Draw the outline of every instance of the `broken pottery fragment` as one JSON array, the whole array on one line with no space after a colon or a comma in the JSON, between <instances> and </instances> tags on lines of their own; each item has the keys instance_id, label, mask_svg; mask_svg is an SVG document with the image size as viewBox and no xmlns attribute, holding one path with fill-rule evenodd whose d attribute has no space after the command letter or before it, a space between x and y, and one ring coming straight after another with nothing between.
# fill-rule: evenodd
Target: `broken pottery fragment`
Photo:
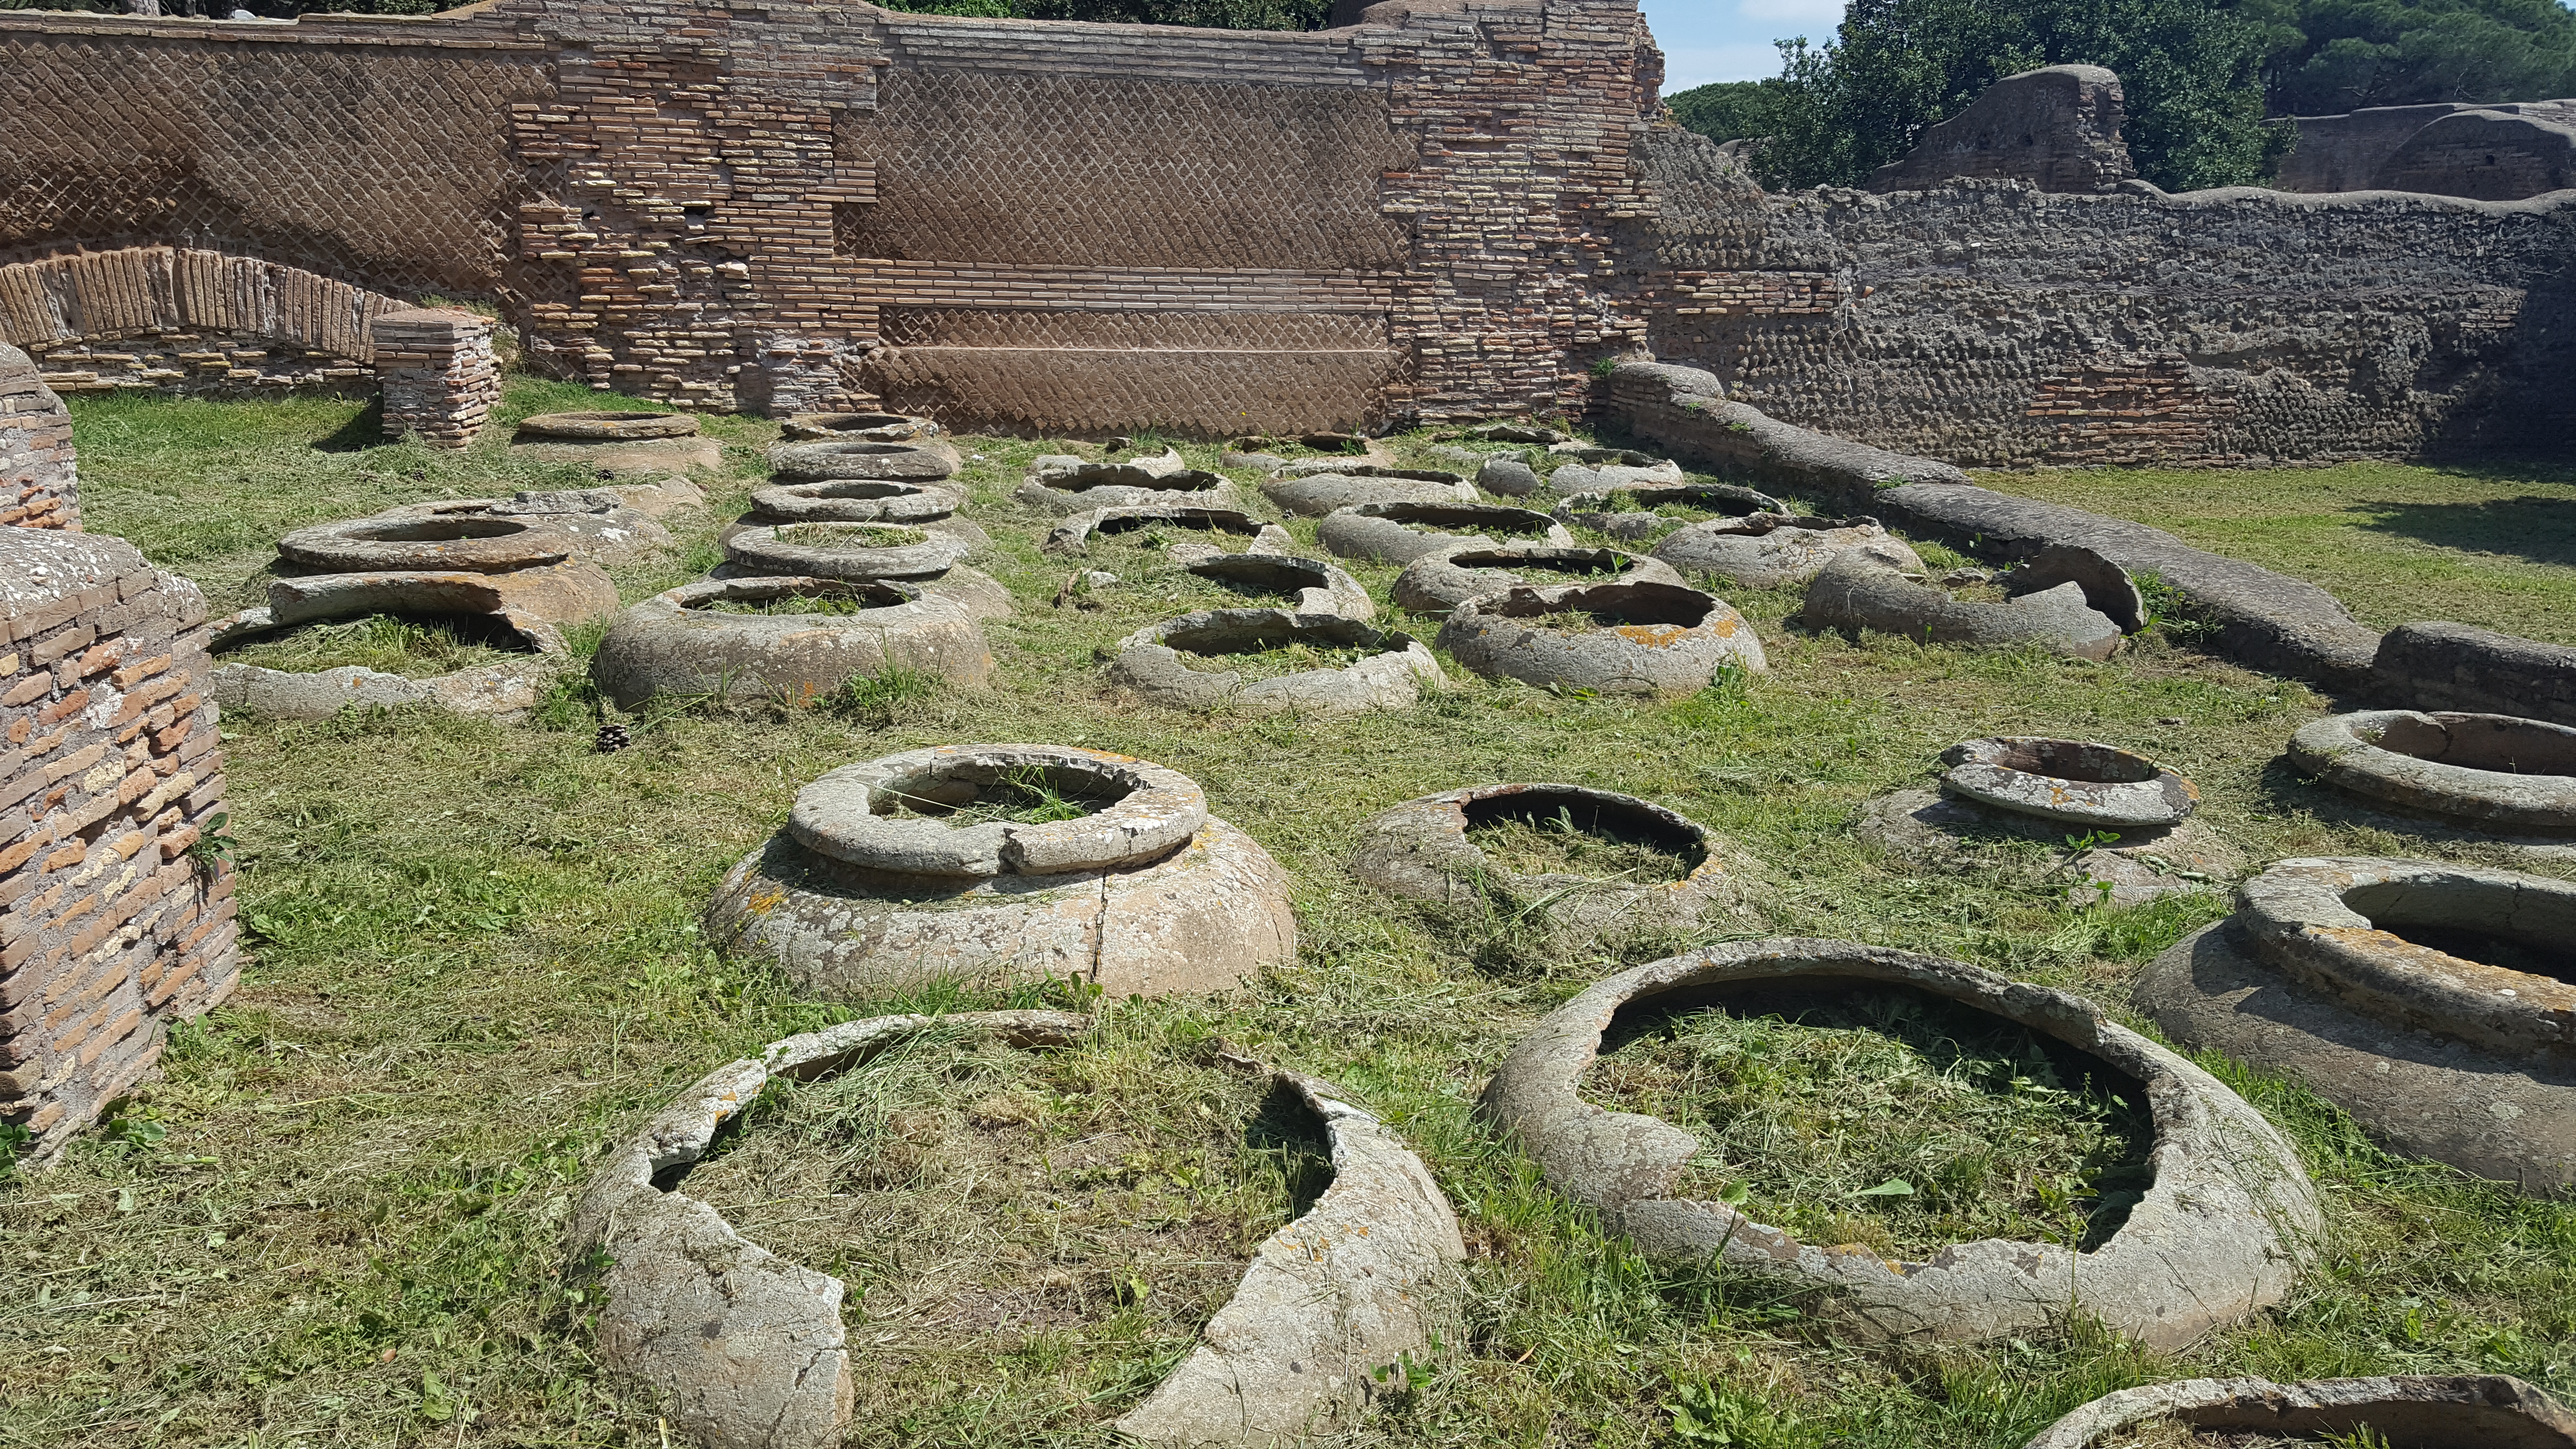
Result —
<instances>
[{"instance_id":1,"label":"broken pottery fragment","mask_svg":"<svg viewBox=\"0 0 2576 1449\"><path fill-rule=\"evenodd\" d=\"M900 442L854 440L783 443L771 448L767 458L775 476L785 481L823 481L849 479L935 483L954 474L961 462L954 448L942 440L918 439Z\"/></svg>"},{"instance_id":2,"label":"broken pottery fragment","mask_svg":"<svg viewBox=\"0 0 2576 1449\"><path fill-rule=\"evenodd\" d=\"M2426 861L2376 858L2296 858L2281 861L2240 887L2236 915L2186 937L2154 960L2133 989L2138 1004L2175 1040L2294 1077L2348 1112L2380 1143L2540 1195L2576 1186L2576 951L2576 886L2550 878Z\"/></svg>"},{"instance_id":3,"label":"broken pottery fragment","mask_svg":"<svg viewBox=\"0 0 2576 1449\"><path fill-rule=\"evenodd\" d=\"M1776 939L1726 945L1633 968L1595 983L1551 1014L1514 1046L1481 1098L1484 1119L1517 1137L1553 1188L1596 1210L1650 1255L1708 1259L1842 1289L1840 1305L1862 1337L1981 1341L2026 1332L2083 1311L2157 1349L2181 1348L2217 1327L2283 1299L2314 1247L2322 1219L2294 1148L2254 1109L2191 1063L2111 1021L2084 999L1949 961L1836 940ZM2133 1080L2153 1114L2155 1182L2106 1241L2080 1254L2054 1242L1975 1241L1948 1247L1927 1262L1892 1263L1857 1245L1819 1247L1747 1218L1725 1203L1665 1196L1701 1143L1693 1134L1651 1117L1608 1111L1581 1100L1579 1084L1623 1010L1697 1009L1715 997L1760 987L1817 991L1898 989L1922 992L2024 1025Z\"/></svg>"},{"instance_id":4,"label":"broken pottery fragment","mask_svg":"<svg viewBox=\"0 0 2576 1449\"><path fill-rule=\"evenodd\" d=\"M1553 514L1561 522L1598 531L1626 542L1642 542L1664 536L1688 525L1684 521L1652 511L1665 506L1682 506L1738 518L1755 514L1790 515L1787 507L1771 496L1738 484L1682 484L1581 492L1559 499Z\"/></svg>"},{"instance_id":5,"label":"broken pottery fragment","mask_svg":"<svg viewBox=\"0 0 2576 1449\"><path fill-rule=\"evenodd\" d=\"M1857 547L1837 553L1810 583L1800 614L1808 627L1886 633L1918 641L1993 646L2036 644L2062 654L2094 660L2108 659L2122 641L2119 625L2087 604L2081 585L2071 581L2002 602L1960 601L1945 591L1911 581L1889 560Z\"/></svg>"},{"instance_id":6,"label":"broken pottery fragment","mask_svg":"<svg viewBox=\"0 0 2576 1449\"><path fill-rule=\"evenodd\" d=\"M1217 991L1295 953L1285 873L1251 837L1208 814L1198 786L1176 772L1125 756L1073 747L1005 744L919 749L843 767L803 788L785 830L735 865L706 912L713 936L738 952L773 958L804 989L835 998L867 997L945 977L985 986L1076 976L1118 996ZM1005 803L1038 787L1101 809L1072 819L1030 825L1001 819L959 826L944 818L981 801Z\"/></svg>"},{"instance_id":7,"label":"broken pottery fragment","mask_svg":"<svg viewBox=\"0 0 2576 1449\"><path fill-rule=\"evenodd\" d=\"M1140 630L1119 642L1108 672L1113 682L1155 703L1178 709L1230 709L1254 713L1294 712L1328 717L1412 705L1424 686L1438 687L1447 681L1432 653L1409 634L1379 630L1351 616L1243 607L1194 612ZM1374 652L1350 665L1249 680L1235 671L1191 668L1180 657L1185 653L1208 656L1254 653L1299 644L1321 649L1366 649Z\"/></svg>"},{"instance_id":8,"label":"broken pottery fragment","mask_svg":"<svg viewBox=\"0 0 2576 1449\"><path fill-rule=\"evenodd\" d=\"M1444 471L1408 469L1362 464L1346 464L1326 472L1290 473L1263 483L1260 491L1273 503L1291 514L1320 517L1340 509L1369 504L1398 503L1474 503L1479 499L1475 487L1458 474Z\"/></svg>"},{"instance_id":9,"label":"broken pottery fragment","mask_svg":"<svg viewBox=\"0 0 2576 1449\"><path fill-rule=\"evenodd\" d=\"M1163 504L1097 508L1071 516L1052 528L1040 548L1047 553L1082 553L1095 533L1108 536L1151 529L1183 529L1250 538L1247 552L1286 555L1296 546L1287 532L1276 524L1265 524L1239 509L1189 505Z\"/></svg>"},{"instance_id":10,"label":"broken pottery fragment","mask_svg":"<svg viewBox=\"0 0 2576 1449\"><path fill-rule=\"evenodd\" d=\"M1653 582L1683 586L1682 576L1658 560L1617 550L1537 544L1508 544L1490 547L1471 543L1427 553L1409 562L1391 589L1396 604L1425 615L1445 613L1467 600L1517 586L1565 582Z\"/></svg>"},{"instance_id":11,"label":"broken pottery fragment","mask_svg":"<svg viewBox=\"0 0 2576 1449\"><path fill-rule=\"evenodd\" d=\"M1363 622L1374 616L1375 604L1359 581L1337 567L1317 559L1249 552L1241 554L1218 554L1185 562L1181 568L1188 574L1252 593L1279 595L1293 601L1293 612L1304 614L1333 614Z\"/></svg>"},{"instance_id":12,"label":"broken pottery fragment","mask_svg":"<svg viewBox=\"0 0 2576 1449\"><path fill-rule=\"evenodd\" d=\"M1545 903L1547 925L1580 933L1611 934L1689 925L1711 910L1732 909L1741 903L1755 873L1750 861L1685 816L1637 797L1566 784L1504 783L1444 792L1404 802L1365 823L1351 867L1359 878L1391 894L1446 903L1477 903L1496 888L1516 903ZM1506 870L1475 844L1470 829L1500 819L1518 819L1653 845L1687 861L1684 878L1668 882L1604 880L1561 871L1529 876Z\"/></svg>"},{"instance_id":13,"label":"broken pottery fragment","mask_svg":"<svg viewBox=\"0 0 2576 1449\"><path fill-rule=\"evenodd\" d=\"M1453 1210L1422 1161L1386 1126L1331 1084L1227 1052L1223 1058L1247 1069L1269 1072L1322 1121L1331 1146L1334 1182L1309 1210L1261 1243L1234 1294L1207 1324L1199 1344L1142 1405L1115 1422L1118 1432L1157 1449L1193 1449L1209 1445L1285 1446L1353 1426L1380 1394L1403 1391L1401 1375L1381 1377L1390 1365L1429 1352L1456 1317L1465 1247Z\"/></svg>"},{"instance_id":14,"label":"broken pottery fragment","mask_svg":"<svg viewBox=\"0 0 2576 1449\"><path fill-rule=\"evenodd\" d=\"M1624 694L1689 692L1707 686L1727 664L1758 673L1768 668L1761 646L1750 625L1728 604L1702 591L1667 583L1642 582L1512 587L1458 604L1441 630L1437 642L1459 662L1477 673L1543 686L1561 686Z\"/></svg>"},{"instance_id":15,"label":"broken pottery fragment","mask_svg":"<svg viewBox=\"0 0 2576 1449\"><path fill-rule=\"evenodd\" d=\"M710 1449L837 1449L852 1410L851 1361L841 1316L842 1282L785 1260L742 1238L716 1211L679 1190L726 1122L746 1110L772 1080L808 1082L862 1067L868 1058L904 1040L934 1031L984 1032L1028 1049L1068 1045L1092 1028L1089 1017L1051 1011L1004 1011L943 1016L891 1016L848 1022L773 1043L760 1057L735 1060L695 1082L599 1165L573 1215L569 1246L575 1259L605 1258L597 1338L602 1360L649 1383L667 1404L673 1427Z\"/></svg>"},{"instance_id":16,"label":"broken pottery fragment","mask_svg":"<svg viewBox=\"0 0 2576 1449\"><path fill-rule=\"evenodd\" d=\"M1499 539L1523 538L1570 547L1571 535L1546 515L1529 509L1489 504L1438 502L1362 503L1333 511L1317 525L1317 541L1336 556L1389 563L1406 563L1441 549L1471 543L1494 546Z\"/></svg>"},{"instance_id":17,"label":"broken pottery fragment","mask_svg":"<svg viewBox=\"0 0 2576 1449\"><path fill-rule=\"evenodd\" d=\"M1810 580L1845 551L1860 551L1901 572L1922 572L1923 564L1911 548L1870 518L1830 519L1757 512L1745 516L1689 523L1661 538L1652 555L1683 572L1728 580L1749 587L1766 588Z\"/></svg>"}]
</instances>

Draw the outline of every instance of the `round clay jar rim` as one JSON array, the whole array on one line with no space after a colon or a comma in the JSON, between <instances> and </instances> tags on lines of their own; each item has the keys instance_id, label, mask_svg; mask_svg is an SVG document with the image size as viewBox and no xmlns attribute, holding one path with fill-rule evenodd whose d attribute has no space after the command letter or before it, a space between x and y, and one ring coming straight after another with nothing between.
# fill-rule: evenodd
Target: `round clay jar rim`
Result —
<instances>
[{"instance_id":1,"label":"round clay jar rim","mask_svg":"<svg viewBox=\"0 0 2576 1449\"><path fill-rule=\"evenodd\" d=\"M1518 585L1474 598L1456 606L1451 623L1465 626L1479 619L1524 620L1589 611L1591 593L1607 589L1655 591L1648 598L1663 594L1688 595L1702 608L1702 617L1692 625L1662 624L1642 626L1649 628L1668 628L1687 633L1706 629L1712 618L1728 615L1740 616L1722 598L1687 585L1648 580L1616 579L1591 583L1548 585ZM1624 630L1633 626L1600 626L1587 632L1594 635L1607 634L1630 640ZM1503 612L1503 606L1527 602L1542 606L1525 612Z\"/></svg>"},{"instance_id":2,"label":"round clay jar rim","mask_svg":"<svg viewBox=\"0 0 2576 1449\"><path fill-rule=\"evenodd\" d=\"M1229 535L1258 537L1264 525L1242 509L1216 505L1174 504L1123 504L1103 506L1067 516L1050 530L1044 546L1047 551L1085 551L1092 535L1113 523L1131 523L1146 527L1157 523ZM1117 528L1111 535L1129 530Z\"/></svg>"},{"instance_id":3,"label":"round clay jar rim","mask_svg":"<svg viewBox=\"0 0 2576 1449\"><path fill-rule=\"evenodd\" d=\"M2191 815L2200 800L2191 780L2138 752L2096 742L2033 736L1975 738L1953 746L1939 757L1949 767L1942 778L1945 788L1979 803L2010 812L2079 825L2097 824L2145 829L2169 827ZM2043 752L2093 753L2149 775L2143 780L2111 781L2052 775L2003 763L2013 755Z\"/></svg>"},{"instance_id":4,"label":"round clay jar rim","mask_svg":"<svg viewBox=\"0 0 2576 1449\"><path fill-rule=\"evenodd\" d=\"M698 435L700 421L692 414L639 411L596 410L541 414L522 419L517 432L531 437L589 441L634 441Z\"/></svg>"},{"instance_id":5,"label":"round clay jar rim","mask_svg":"<svg viewBox=\"0 0 2576 1449\"><path fill-rule=\"evenodd\" d=\"M2413 943L2381 928L2345 902L2352 893L2387 886L2414 892L2469 890L2496 893L2515 903L2534 896L2561 904L2568 919L2576 922L2576 885L2542 876L2400 858L2326 857L2284 859L2240 886L2234 923L2257 957L2301 983L2368 1016L2519 1055L2541 1052L2576 1062L2576 984L2471 960ZM2501 900L2492 921L2510 908Z\"/></svg>"},{"instance_id":6,"label":"round clay jar rim","mask_svg":"<svg viewBox=\"0 0 2576 1449\"><path fill-rule=\"evenodd\" d=\"M967 544L946 535L928 534L918 543L838 550L781 541L775 536L782 527L898 527L921 532L915 525L860 523L844 525L817 523L754 526L736 531L723 543L729 558L740 565L771 570L778 574L853 579L899 579L936 577L950 570L969 550Z\"/></svg>"},{"instance_id":7,"label":"round clay jar rim","mask_svg":"<svg viewBox=\"0 0 2576 1449\"><path fill-rule=\"evenodd\" d=\"M668 606L676 612L690 612L716 602L759 602L794 595L864 599L866 609L897 608L920 602L925 596L918 585L892 579L844 579L814 576L781 575L695 581L666 591L645 602ZM780 618L842 620L855 624L866 622L850 615L717 616L724 619Z\"/></svg>"},{"instance_id":8,"label":"round clay jar rim","mask_svg":"<svg viewBox=\"0 0 2576 1449\"><path fill-rule=\"evenodd\" d=\"M1170 635L1184 630L1239 623L1248 627L1257 621L1285 620L1288 637L1350 635L1349 641L1335 641L1333 647L1372 649L1373 657L1404 654L1420 642L1403 631L1377 629L1372 623L1341 614L1301 611L1292 607L1240 606L1195 611L1159 621L1128 635L1111 648L1116 655L1147 647L1179 648L1165 643ZM1304 674L1328 673L1351 666L1300 672Z\"/></svg>"},{"instance_id":9,"label":"round clay jar rim","mask_svg":"<svg viewBox=\"0 0 2576 1449\"><path fill-rule=\"evenodd\" d=\"M1954 961L1842 940L1785 937L1723 944L1625 969L1593 982L1528 1029L1509 1050L1482 1094L1477 1115L1520 1138L1551 1188L1595 1208L1648 1255L1711 1258L1851 1289L1881 1333L1951 1337L1954 1323L1989 1339L2066 1311L2054 1274L2081 1286L2105 1320L2155 1347L2181 1348L2225 1320L2281 1300L2311 1249L2317 1222L2313 1191L2289 1142L2243 1099L2175 1053L2109 1020L2091 1000ZM1922 1263L1892 1263L1861 1244L1817 1246L1720 1202L1671 1195L1677 1174L1706 1145L1701 1137L1657 1117L1609 1110L1582 1099L1581 1085L1621 1012L1665 1002L1691 1008L1709 992L1812 982L1916 990L2050 1037L2142 1084L2153 1125L2155 1179L2122 1226L2082 1253L2051 1241L1984 1239L1949 1246ZM2212 1301L2210 1289L2223 1281L2243 1296L2233 1303Z\"/></svg>"},{"instance_id":10,"label":"round clay jar rim","mask_svg":"<svg viewBox=\"0 0 2576 1449\"><path fill-rule=\"evenodd\" d=\"M426 571L452 570L499 573L563 563L578 551L575 539L544 525L478 511L425 512L415 505L361 518L337 521L294 530L278 539L278 554L299 565L348 572ZM449 539L390 539L372 536L396 529L417 530L442 523L475 530Z\"/></svg>"},{"instance_id":11,"label":"round clay jar rim","mask_svg":"<svg viewBox=\"0 0 2576 1449\"><path fill-rule=\"evenodd\" d=\"M768 484L755 489L750 500L757 514L794 523L835 522L902 524L938 521L954 515L966 502L957 490L942 485L878 479L826 479L801 482ZM871 497L853 497L831 491L851 489L884 490Z\"/></svg>"},{"instance_id":12,"label":"round clay jar rim","mask_svg":"<svg viewBox=\"0 0 2576 1449\"><path fill-rule=\"evenodd\" d=\"M1649 512L1656 503L1690 503L1694 498L1720 497L1730 502L1751 502L1754 512L1785 513L1787 506L1772 496L1739 484L1679 483L1643 483L1627 487L1589 489L1562 496L1554 507L1554 515L1561 521L1570 521L1579 513L1621 514L1627 512ZM1609 506L1624 497L1648 504L1644 510L1616 510ZM1680 527L1694 521L1674 519L1669 521ZM1732 518L1746 515L1725 515Z\"/></svg>"},{"instance_id":13,"label":"round clay jar rim","mask_svg":"<svg viewBox=\"0 0 2576 1449\"><path fill-rule=\"evenodd\" d=\"M808 784L797 797L785 832L798 844L836 861L889 874L976 879L1002 875L1047 876L1151 864L1187 844L1209 820L1203 793L1192 780L1168 768L1114 753L1066 746L997 744L929 747L841 767ZM1073 820L1035 824L991 823L959 828L934 819L890 817L876 813L888 792L968 771L1003 771L1034 767L1082 775L1126 788L1127 794L1105 810Z\"/></svg>"},{"instance_id":14,"label":"round clay jar rim","mask_svg":"<svg viewBox=\"0 0 2576 1449\"><path fill-rule=\"evenodd\" d=\"M1615 583L1649 582L1684 583L1677 570L1650 555L1607 546L1557 544L1541 539L1484 544L1471 541L1425 553L1408 562L1391 588L1396 603L1420 613L1443 613L1456 609L1469 600L1516 586L1539 586L1536 580L1520 576L1515 569L1534 564L1544 571L1549 564L1567 562L1616 563L1616 571L1575 579L1568 570L1568 582ZM1483 577L1488 570L1504 578Z\"/></svg>"},{"instance_id":15,"label":"round clay jar rim","mask_svg":"<svg viewBox=\"0 0 2576 1449\"><path fill-rule=\"evenodd\" d=\"M787 437L801 441L828 441L847 440L900 442L938 434L938 424L921 417L879 411L809 412L784 419L781 430Z\"/></svg>"},{"instance_id":16,"label":"round clay jar rim","mask_svg":"<svg viewBox=\"0 0 2576 1449\"><path fill-rule=\"evenodd\" d=\"M1533 542L1551 543L1546 534L1562 525L1551 515L1513 505L1463 501L1409 500L1347 505L1335 511L1359 517L1377 519L1423 534L1442 534L1458 528L1498 527L1508 523L1534 532ZM1403 512L1434 510L1471 514L1475 516L1440 522L1419 522L1399 516Z\"/></svg>"},{"instance_id":17,"label":"round clay jar rim","mask_svg":"<svg viewBox=\"0 0 2576 1449\"><path fill-rule=\"evenodd\" d=\"M2294 762L2347 789L2405 807L2494 824L2563 832L2576 827L2576 776L2513 773L2431 759L2388 748L2378 742L2399 725L2415 722L2447 734L2456 724L2508 721L2535 730L2576 737L2576 729L2544 721L2490 713L2377 710L2335 715L2312 721L2294 733L2288 750ZM2500 783L2511 782L2512 799L2497 797Z\"/></svg>"},{"instance_id":18,"label":"round clay jar rim","mask_svg":"<svg viewBox=\"0 0 2576 1449\"><path fill-rule=\"evenodd\" d=\"M1642 894L1681 893L1704 884L1703 878L1729 874L1713 834L1704 825L1667 807L1619 792L1558 782L1499 782L1423 796L1394 807L1386 813L1413 812L1436 818L1438 835L1472 858L1488 875L1507 880L1535 880L1497 867L1469 835L1468 807L1490 800L1518 799L1542 795L1568 796L1633 811L1690 838L1703 857L1678 881L1647 883L1600 882L1604 887Z\"/></svg>"},{"instance_id":19,"label":"round clay jar rim","mask_svg":"<svg viewBox=\"0 0 2576 1449\"><path fill-rule=\"evenodd\" d=\"M2078 1407L2028 1441L2022 1449L2093 1449L2107 1436L2167 1418L2193 1429L2298 1432L2317 1427L2374 1427L2373 1410L2397 1410L2401 1429L2458 1418L2460 1428L2480 1427L2470 1417L2515 1419L2551 1437L2514 1439L2524 1449L2561 1445L2576 1449L2576 1416L2543 1391L2510 1375L2399 1375L2321 1379L2282 1383L2254 1377L2201 1378L2139 1386L2110 1393Z\"/></svg>"},{"instance_id":20,"label":"round clay jar rim","mask_svg":"<svg viewBox=\"0 0 2576 1449\"><path fill-rule=\"evenodd\" d=\"M903 481L928 481L948 477L956 471L956 455L946 446L913 441L877 441L861 439L831 439L774 446L767 457L774 475L792 482L831 481L843 478L881 479L886 476L882 468L854 473L834 471L843 459L890 459L912 457L929 460L926 479L908 479Z\"/></svg>"}]
</instances>

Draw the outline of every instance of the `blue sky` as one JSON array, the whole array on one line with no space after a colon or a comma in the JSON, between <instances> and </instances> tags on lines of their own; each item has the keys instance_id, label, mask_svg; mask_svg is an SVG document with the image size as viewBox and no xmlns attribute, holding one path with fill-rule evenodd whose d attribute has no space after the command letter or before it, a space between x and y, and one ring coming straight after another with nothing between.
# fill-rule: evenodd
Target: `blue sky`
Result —
<instances>
[{"instance_id":1,"label":"blue sky","mask_svg":"<svg viewBox=\"0 0 2576 1449\"><path fill-rule=\"evenodd\" d=\"M1643 0L1643 10L1667 60L1666 96L1712 81L1755 79L1780 73L1773 40L1803 34L1818 42L1829 36L1843 13L1842 0Z\"/></svg>"}]
</instances>

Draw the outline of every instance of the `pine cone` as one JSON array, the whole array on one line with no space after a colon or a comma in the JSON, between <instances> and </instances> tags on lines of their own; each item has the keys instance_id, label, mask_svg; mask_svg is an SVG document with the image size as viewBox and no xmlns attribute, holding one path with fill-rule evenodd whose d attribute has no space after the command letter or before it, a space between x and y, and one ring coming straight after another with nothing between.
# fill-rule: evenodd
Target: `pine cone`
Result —
<instances>
[{"instance_id":1,"label":"pine cone","mask_svg":"<svg viewBox=\"0 0 2576 1449\"><path fill-rule=\"evenodd\" d=\"M629 747L633 742L623 725L610 723L601 725L594 742L594 752L605 754L619 751Z\"/></svg>"}]
</instances>

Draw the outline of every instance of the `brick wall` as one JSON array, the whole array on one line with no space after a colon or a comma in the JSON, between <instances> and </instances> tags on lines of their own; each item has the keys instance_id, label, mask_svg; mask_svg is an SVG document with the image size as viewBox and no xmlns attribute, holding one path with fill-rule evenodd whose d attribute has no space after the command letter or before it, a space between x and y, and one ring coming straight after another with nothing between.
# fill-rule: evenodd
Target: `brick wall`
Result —
<instances>
[{"instance_id":1,"label":"brick wall","mask_svg":"<svg viewBox=\"0 0 2576 1449\"><path fill-rule=\"evenodd\" d=\"M271 392L287 389L361 391L372 388L370 319L405 305L386 294L294 267L200 248L137 246L73 252L0 265L0 340L26 349L57 393L104 392L138 388L219 395Z\"/></svg>"},{"instance_id":2,"label":"brick wall","mask_svg":"<svg viewBox=\"0 0 2576 1449\"><path fill-rule=\"evenodd\" d=\"M0 526L77 530L79 523L76 465L68 410L43 381L34 362L23 352L0 342Z\"/></svg>"},{"instance_id":3,"label":"brick wall","mask_svg":"<svg viewBox=\"0 0 2576 1449\"><path fill-rule=\"evenodd\" d=\"M203 1011L229 993L237 976L231 873L188 855L223 808L224 785L214 710L200 689L210 670L202 642L205 602L193 585L152 568L129 543L50 529L0 528L0 799L0 1116L33 1132L41 1155L89 1120L155 1064L167 1022Z\"/></svg>"},{"instance_id":4,"label":"brick wall","mask_svg":"<svg viewBox=\"0 0 2576 1449\"><path fill-rule=\"evenodd\" d=\"M314 324L360 340L370 317L430 291L495 299L538 369L689 407L788 411L884 403L998 431L1223 433L1444 420L1588 405L1596 361L1646 352L1707 368L1766 412L1897 450L1980 464L2383 457L2565 444L2576 404L2547 380L2569 363L2569 220L2562 205L2229 191L2171 198L2135 182L2080 196L1991 181L1879 196L1832 190L1767 197L1717 149L1655 118L1661 63L1632 0L1391 0L1340 29L1292 34L924 16L799 0L486 0L434 18L309 15L287 27L0 11L0 63L18 122L0 166L0 327L67 327L26 343L70 386L260 378L243 339L278 338L279 367L318 363ZM262 333L188 301L266 289Z\"/></svg>"},{"instance_id":5,"label":"brick wall","mask_svg":"<svg viewBox=\"0 0 2576 1449\"><path fill-rule=\"evenodd\" d=\"M387 438L412 437L431 447L456 449L469 445L502 393L492 342L492 323L478 315L449 309L423 309L386 313L373 319L371 334L382 391L382 430Z\"/></svg>"}]
</instances>

